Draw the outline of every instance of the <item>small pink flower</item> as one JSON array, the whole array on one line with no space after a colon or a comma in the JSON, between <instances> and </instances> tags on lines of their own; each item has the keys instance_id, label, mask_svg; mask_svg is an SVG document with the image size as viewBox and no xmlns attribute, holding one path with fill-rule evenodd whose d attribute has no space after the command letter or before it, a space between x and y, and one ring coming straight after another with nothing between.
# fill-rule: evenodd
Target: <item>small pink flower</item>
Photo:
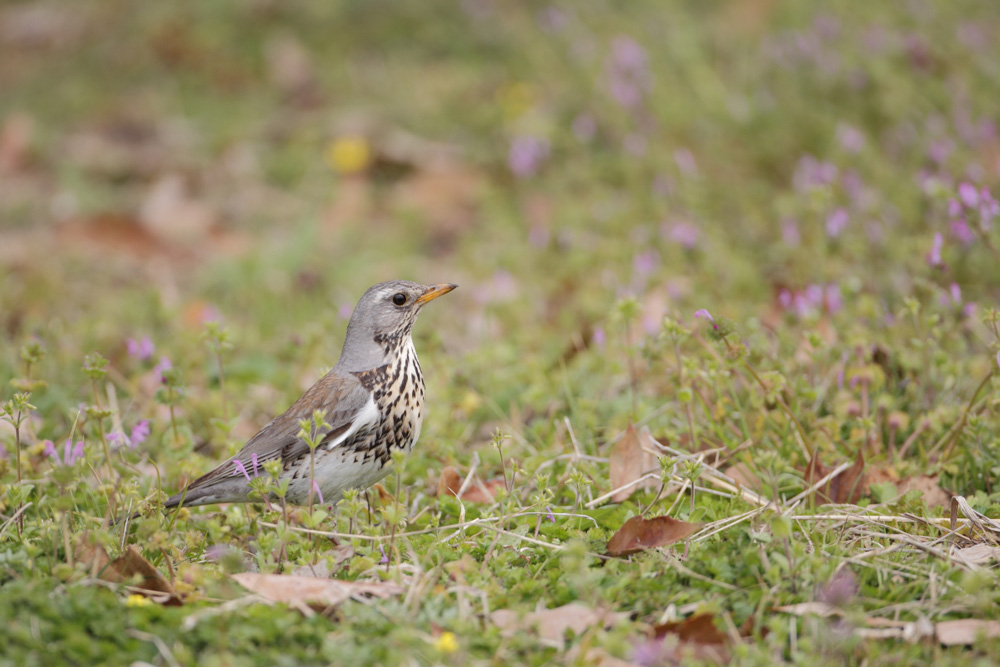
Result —
<instances>
[{"instance_id":1,"label":"small pink flower","mask_svg":"<svg viewBox=\"0 0 1000 667\"><path fill-rule=\"evenodd\" d=\"M714 319L707 309L701 309L696 311L694 315L696 319L699 318L703 318L709 321L713 324L713 327L716 327Z\"/></svg>"},{"instance_id":2,"label":"small pink flower","mask_svg":"<svg viewBox=\"0 0 1000 667\"><path fill-rule=\"evenodd\" d=\"M379 544L379 548L381 555L380 564L389 564L389 559L386 553L382 544Z\"/></svg>"},{"instance_id":3,"label":"small pink flower","mask_svg":"<svg viewBox=\"0 0 1000 667\"><path fill-rule=\"evenodd\" d=\"M131 448L134 448L143 443L147 439L150 434L150 429L148 420L140 420L133 428L129 437L129 443Z\"/></svg>"},{"instance_id":4,"label":"small pink flower","mask_svg":"<svg viewBox=\"0 0 1000 667\"><path fill-rule=\"evenodd\" d=\"M838 208L831 213L828 217L825 224L827 235L831 238L835 238L839 237L846 227L849 221L849 217L846 211L842 208Z\"/></svg>"},{"instance_id":5,"label":"small pink flower","mask_svg":"<svg viewBox=\"0 0 1000 667\"><path fill-rule=\"evenodd\" d=\"M54 443L50 440L46 440L43 442L44 448L44 452L58 464L61 464L61 460L56 449L55 448ZM1000 360L1000 354L998 354L998 360Z\"/></svg>"},{"instance_id":6,"label":"small pink flower","mask_svg":"<svg viewBox=\"0 0 1000 667\"><path fill-rule=\"evenodd\" d=\"M979 203L979 193L976 188L972 184L965 182L959 184L958 189L959 196L963 204L970 209L977 207Z\"/></svg>"},{"instance_id":7,"label":"small pink flower","mask_svg":"<svg viewBox=\"0 0 1000 667\"><path fill-rule=\"evenodd\" d=\"M934 239L931 250L926 257L928 264L935 268L939 268L943 267L942 253L943 239L941 233L936 233Z\"/></svg>"},{"instance_id":8,"label":"small pink flower","mask_svg":"<svg viewBox=\"0 0 1000 667\"><path fill-rule=\"evenodd\" d=\"M165 356L161 356L159 363L155 366L153 370L159 374L161 382L163 382L163 371L169 370L173 368L171 360Z\"/></svg>"},{"instance_id":9,"label":"small pink flower","mask_svg":"<svg viewBox=\"0 0 1000 667\"><path fill-rule=\"evenodd\" d=\"M234 459L234 470L233 475L243 474L249 483L251 480L250 476L248 473L243 463L238 459Z\"/></svg>"},{"instance_id":10,"label":"small pink flower","mask_svg":"<svg viewBox=\"0 0 1000 667\"><path fill-rule=\"evenodd\" d=\"M138 341L131 338L127 339L126 344L128 355L143 361L148 359L155 353L155 347L150 338L147 336Z\"/></svg>"},{"instance_id":11,"label":"small pink flower","mask_svg":"<svg viewBox=\"0 0 1000 667\"><path fill-rule=\"evenodd\" d=\"M318 495L320 504L324 504L324 500L322 492L316 480L314 479L311 484L313 492Z\"/></svg>"},{"instance_id":12,"label":"small pink flower","mask_svg":"<svg viewBox=\"0 0 1000 667\"><path fill-rule=\"evenodd\" d=\"M251 454L251 459L253 474L254 478L258 476L258 454L256 453Z\"/></svg>"}]
</instances>

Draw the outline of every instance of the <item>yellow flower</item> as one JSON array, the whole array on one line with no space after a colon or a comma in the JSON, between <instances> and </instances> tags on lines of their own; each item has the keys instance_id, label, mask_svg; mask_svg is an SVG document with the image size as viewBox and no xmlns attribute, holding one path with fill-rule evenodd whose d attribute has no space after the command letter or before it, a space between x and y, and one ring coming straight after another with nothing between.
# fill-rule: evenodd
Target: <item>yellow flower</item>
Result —
<instances>
[{"instance_id":1,"label":"yellow flower","mask_svg":"<svg viewBox=\"0 0 1000 667\"><path fill-rule=\"evenodd\" d=\"M497 96L505 117L510 120L516 119L523 115L532 108L534 101L534 95L531 86L523 82L515 82L498 91Z\"/></svg>"},{"instance_id":2,"label":"yellow flower","mask_svg":"<svg viewBox=\"0 0 1000 667\"><path fill-rule=\"evenodd\" d=\"M151 605L152 603L149 599L139 594L130 594L126 601L126 606L131 607L138 607Z\"/></svg>"},{"instance_id":3,"label":"yellow flower","mask_svg":"<svg viewBox=\"0 0 1000 667\"><path fill-rule=\"evenodd\" d=\"M434 646L439 652L446 653L452 653L458 650L459 646L455 634L445 630L434 642Z\"/></svg>"},{"instance_id":4,"label":"yellow flower","mask_svg":"<svg viewBox=\"0 0 1000 667\"><path fill-rule=\"evenodd\" d=\"M372 161L372 153L370 145L365 138L358 136L346 136L335 139L328 148L327 159L331 167L336 171L342 174L354 174L362 172L368 168Z\"/></svg>"}]
</instances>

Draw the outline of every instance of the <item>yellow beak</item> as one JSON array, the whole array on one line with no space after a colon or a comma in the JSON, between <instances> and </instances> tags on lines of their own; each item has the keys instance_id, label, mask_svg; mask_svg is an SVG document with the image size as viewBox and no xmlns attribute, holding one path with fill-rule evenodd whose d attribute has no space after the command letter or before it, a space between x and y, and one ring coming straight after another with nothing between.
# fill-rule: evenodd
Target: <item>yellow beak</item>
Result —
<instances>
[{"instance_id":1,"label":"yellow beak","mask_svg":"<svg viewBox=\"0 0 1000 667\"><path fill-rule=\"evenodd\" d=\"M443 283L430 286L426 292L416 299L416 304L423 304L428 302L450 292L459 286L455 284Z\"/></svg>"}]
</instances>

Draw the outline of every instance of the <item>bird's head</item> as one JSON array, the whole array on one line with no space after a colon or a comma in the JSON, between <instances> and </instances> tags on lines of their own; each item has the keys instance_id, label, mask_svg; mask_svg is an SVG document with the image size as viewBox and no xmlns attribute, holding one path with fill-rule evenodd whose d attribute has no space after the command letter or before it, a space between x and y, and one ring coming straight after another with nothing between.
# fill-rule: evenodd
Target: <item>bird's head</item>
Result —
<instances>
[{"instance_id":1,"label":"bird's head","mask_svg":"<svg viewBox=\"0 0 1000 667\"><path fill-rule=\"evenodd\" d=\"M381 365L394 349L406 342L419 312L427 303L455 289L458 285L447 283L425 285L405 280L394 280L377 284L368 289L358 302L350 318L344 347L339 365L348 366L352 370L366 370Z\"/></svg>"}]
</instances>

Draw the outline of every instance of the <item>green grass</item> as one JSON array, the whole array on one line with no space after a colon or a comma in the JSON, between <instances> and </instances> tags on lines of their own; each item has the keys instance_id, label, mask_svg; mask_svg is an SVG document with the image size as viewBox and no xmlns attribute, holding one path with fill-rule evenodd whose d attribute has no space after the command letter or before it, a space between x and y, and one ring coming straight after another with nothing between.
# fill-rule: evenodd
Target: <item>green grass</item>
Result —
<instances>
[{"instance_id":1,"label":"green grass","mask_svg":"<svg viewBox=\"0 0 1000 667\"><path fill-rule=\"evenodd\" d=\"M983 3L853 4L820 10L809 3L527 3L180 2L152 6L121 1L58 4L25 34L25 3L0 6L0 124L27 147L0 142L0 403L30 388L19 433L0 425L0 590L1 664L200 664L594 663L598 654L650 664L646 641L653 625L707 611L723 634L749 629L729 650L739 664L993 663L1000 659L996 636L965 647L871 637L870 618L909 622L1000 618L994 561L970 568L949 557L946 524L810 519L840 513L940 519L949 512L887 482L866 486L857 507L829 507L810 494L793 509L787 501L811 487L802 474L814 450L830 468L864 455L870 473L906 480L922 474L987 517L1000 518L997 393L999 224L966 209L970 238L963 242L949 205L965 182L1000 196L998 15ZM350 498L317 525L354 550L334 578L398 582L408 592L386 600L353 601L310 617L285 605L225 603L248 595L227 574L240 569L282 573L333 557L334 541L301 532L316 519L253 505L161 513L161 500L230 454L336 361L349 309L369 285L394 277L462 286L422 314L414 333L429 390L422 441L383 483L395 500ZM611 489L607 458L629 422L646 425L657 439L687 453L720 447L762 481L754 488L776 504L713 534L620 560L601 557L609 537L641 511L710 525L755 509L684 460L664 459L665 475L698 480L693 500L675 485L587 508ZM87 540L102 544L113 558L131 543L184 594L183 607L137 603L126 588L97 581L76 554ZM573 602L628 615L551 643L529 629L505 635L490 613L554 608ZM494 504L464 503L435 492L444 466L514 483ZM331 144L360 135L375 156L370 169L349 175L330 166ZM830 599L836 574L852 581L835 617L794 616L776 607ZM152 434L141 446L105 449L101 436L146 419ZM161 227L150 224L150 193L174 174L186 193L168 201ZM509 164L511 146L529 136L546 146L520 176ZM42 442L84 441L84 458L67 467L52 460ZM201 313L216 313L232 346L215 358ZM144 512L124 536L104 519L128 506ZM148 336L157 348L148 361L130 356L124 341ZM965 528L955 546L996 542L998 533ZM304 52L299 88L274 70ZM154 367L163 356L177 369L171 398ZM83 359L95 351L109 360L105 375L87 376ZM181 233L195 206L213 221ZM695 311L710 310L725 338ZM220 544L240 554L215 559Z\"/></svg>"}]
</instances>

